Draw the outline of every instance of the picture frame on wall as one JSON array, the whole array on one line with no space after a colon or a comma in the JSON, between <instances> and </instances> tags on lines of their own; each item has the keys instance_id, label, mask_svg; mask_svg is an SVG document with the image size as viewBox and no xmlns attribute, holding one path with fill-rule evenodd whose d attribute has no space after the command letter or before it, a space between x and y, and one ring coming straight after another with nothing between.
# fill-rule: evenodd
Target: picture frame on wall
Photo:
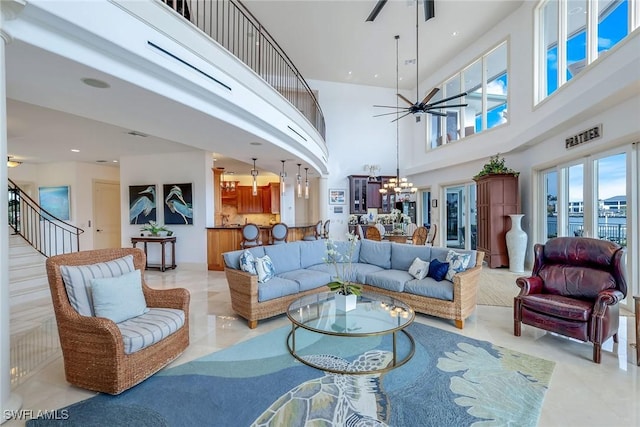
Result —
<instances>
[{"instance_id":1,"label":"picture frame on wall","mask_svg":"<svg viewBox=\"0 0 640 427\"><path fill-rule=\"evenodd\" d=\"M329 204L332 205L342 205L346 203L346 189L330 189L329 192Z\"/></svg>"},{"instance_id":2,"label":"picture frame on wall","mask_svg":"<svg viewBox=\"0 0 640 427\"><path fill-rule=\"evenodd\" d=\"M377 220L378 212L378 208L368 208L367 210L367 214L366 218L368 223L375 223Z\"/></svg>"},{"instance_id":3,"label":"picture frame on wall","mask_svg":"<svg viewBox=\"0 0 640 427\"><path fill-rule=\"evenodd\" d=\"M164 220L165 224L172 224L193 225L193 192L191 183L185 183L181 184L163 184L164 206Z\"/></svg>"},{"instance_id":4,"label":"picture frame on wall","mask_svg":"<svg viewBox=\"0 0 640 427\"><path fill-rule=\"evenodd\" d=\"M130 224L146 224L152 221L156 221L157 216L156 189L156 185L152 184L146 185L137 185L129 186L129 216Z\"/></svg>"},{"instance_id":5,"label":"picture frame on wall","mask_svg":"<svg viewBox=\"0 0 640 427\"><path fill-rule=\"evenodd\" d=\"M43 212L43 218L50 220L61 220L66 221L70 220L70 186L51 186L49 187L39 187L39 205L47 212Z\"/></svg>"}]
</instances>

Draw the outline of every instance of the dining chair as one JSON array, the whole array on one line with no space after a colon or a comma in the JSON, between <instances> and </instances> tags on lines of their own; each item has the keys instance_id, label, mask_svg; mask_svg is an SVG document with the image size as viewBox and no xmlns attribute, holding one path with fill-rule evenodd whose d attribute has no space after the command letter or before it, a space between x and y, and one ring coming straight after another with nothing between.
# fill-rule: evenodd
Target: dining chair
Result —
<instances>
[{"instance_id":1,"label":"dining chair","mask_svg":"<svg viewBox=\"0 0 640 427\"><path fill-rule=\"evenodd\" d=\"M324 239L328 239L329 237L330 222L331 220L329 219L325 221L323 227L323 231L322 238Z\"/></svg>"},{"instance_id":2,"label":"dining chair","mask_svg":"<svg viewBox=\"0 0 640 427\"><path fill-rule=\"evenodd\" d=\"M371 226L367 228L366 235L366 239L378 241L382 241L382 237L378 228L373 226Z\"/></svg>"},{"instance_id":3,"label":"dining chair","mask_svg":"<svg viewBox=\"0 0 640 427\"><path fill-rule=\"evenodd\" d=\"M429 246L433 246L435 242L437 233L437 225L432 223L428 230L428 233L426 241L426 245Z\"/></svg>"},{"instance_id":4,"label":"dining chair","mask_svg":"<svg viewBox=\"0 0 640 427\"><path fill-rule=\"evenodd\" d=\"M422 226L418 227L417 227L412 235L412 241L413 245L425 245L427 241L428 231L426 227Z\"/></svg>"},{"instance_id":5,"label":"dining chair","mask_svg":"<svg viewBox=\"0 0 640 427\"><path fill-rule=\"evenodd\" d=\"M313 228L312 232L314 233L305 235L303 238L304 241L311 241L320 239L322 236L322 220L321 220L317 222Z\"/></svg>"},{"instance_id":6,"label":"dining chair","mask_svg":"<svg viewBox=\"0 0 640 427\"><path fill-rule=\"evenodd\" d=\"M247 223L242 228L242 237L241 248L245 248L258 246L262 246L263 243L260 239L260 231L258 225L251 223Z\"/></svg>"},{"instance_id":7,"label":"dining chair","mask_svg":"<svg viewBox=\"0 0 640 427\"><path fill-rule=\"evenodd\" d=\"M277 223L272 226L271 231L271 244L275 245L282 244L287 242L288 232L288 226L283 223Z\"/></svg>"},{"instance_id":8,"label":"dining chair","mask_svg":"<svg viewBox=\"0 0 640 427\"><path fill-rule=\"evenodd\" d=\"M384 226L385 225L379 224L381 223L376 223L375 226L379 232L382 239L386 233L386 230Z\"/></svg>"}]
</instances>

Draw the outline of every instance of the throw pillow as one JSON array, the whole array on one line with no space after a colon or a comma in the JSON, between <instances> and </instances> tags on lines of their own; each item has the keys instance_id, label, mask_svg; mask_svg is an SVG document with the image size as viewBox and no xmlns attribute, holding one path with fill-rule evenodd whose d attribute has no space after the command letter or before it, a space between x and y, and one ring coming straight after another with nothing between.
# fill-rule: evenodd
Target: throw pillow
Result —
<instances>
[{"instance_id":1,"label":"throw pillow","mask_svg":"<svg viewBox=\"0 0 640 427\"><path fill-rule=\"evenodd\" d=\"M470 254L466 254L460 253L450 250L447 255L446 260L449 264L449 269L446 275L446 279L453 282L453 276L457 273L462 272L466 270L469 264L471 256Z\"/></svg>"},{"instance_id":2,"label":"throw pillow","mask_svg":"<svg viewBox=\"0 0 640 427\"><path fill-rule=\"evenodd\" d=\"M441 281L445 278L447 273L449 269L449 263L444 263L436 259L434 259L430 262L427 277L430 277L437 281Z\"/></svg>"},{"instance_id":3,"label":"throw pillow","mask_svg":"<svg viewBox=\"0 0 640 427\"><path fill-rule=\"evenodd\" d=\"M70 266L60 266L60 270L70 304L81 316L94 316L92 299L90 287L90 280L94 278L115 277L135 270L132 254L125 257L105 262L88 265Z\"/></svg>"},{"instance_id":4,"label":"throw pillow","mask_svg":"<svg viewBox=\"0 0 640 427\"><path fill-rule=\"evenodd\" d=\"M259 257L255 259L255 265L258 277L258 282L262 283L266 282L272 278L273 278L275 274L275 270L271 259L267 254L263 257Z\"/></svg>"},{"instance_id":5,"label":"throw pillow","mask_svg":"<svg viewBox=\"0 0 640 427\"><path fill-rule=\"evenodd\" d=\"M141 276L140 270L136 270L116 277L104 278L95 278L90 280L95 316L108 318L117 323L139 316L149 311L142 289Z\"/></svg>"},{"instance_id":6,"label":"throw pillow","mask_svg":"<svg viewBox=\"0 0 640 427\"><path fill-rule=\"evenodd\" d=\"M424 279L427 275L429 268L430 263L421 259L418 257L416 257L410 267L408 271L413 277L419 280Z\"/></svg>"},{"instance_id":7,"label":"throw pillow","mask_svg":"<svg viewBox=\"0 0 640 427\"><path fill-rule=\"evenodd\" d=\"M240 266L241 270L249 273L253 275L257 275L255 263L255 259L252 253L247 250L244 250L240 257Z\"/></svg>"}]
</instances>

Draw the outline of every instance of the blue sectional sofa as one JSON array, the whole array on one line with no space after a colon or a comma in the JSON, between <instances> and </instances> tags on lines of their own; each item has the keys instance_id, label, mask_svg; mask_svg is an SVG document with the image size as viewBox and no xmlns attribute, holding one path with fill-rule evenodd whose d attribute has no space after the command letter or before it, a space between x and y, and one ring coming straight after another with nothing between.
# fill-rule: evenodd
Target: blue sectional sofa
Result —
<instances>
[{"instance_id":1,"label":"blue sectional sofa","mask_svg":"<svg viewBox=\"0 0 640 427\"><path fill-rule=\"evenodd\" d=\"M363 284L363 291L387 295L405 301L417 312L454 320L457 327L463 329L465 319L475 310L479 276L482 266L483 252L477 251L454 250L459 254L469 254L469 263L465 270L457 273L449 280L436 281L431 276L419 280L407 272L416 258L430 262L435 259L445 262L450 249L446 248L373 241L365 239L357 242L351 255L353 276L347 279ZM304 295L328 290L326 285L335 275L335 265L325 263L323 259L327 257L325 240L301 241L278 245L256 247L247 250L257 259L268 255L273 265L275 276L260 284L257 275L241 270L240 260L244 250L224 253L225 272L229 287L233 310L248 321L250 328L256 328L258 320L285 313L291 302ZM350 242L334 242L339 253L348 254Z\"/></svg>"}]
</instances>

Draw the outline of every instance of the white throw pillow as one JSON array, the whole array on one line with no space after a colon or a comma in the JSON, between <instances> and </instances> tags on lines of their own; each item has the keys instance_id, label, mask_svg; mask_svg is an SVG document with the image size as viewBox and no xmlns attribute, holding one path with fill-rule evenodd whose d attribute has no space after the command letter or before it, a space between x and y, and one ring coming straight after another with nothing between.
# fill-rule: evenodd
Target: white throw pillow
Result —
<instances>
[{"instance_id":1,"label":"white throw pillow","mask_svg":"<svg viewBox=\"0 0 640 427\"><path fill-rule=\"evenodd\" d=\"M244 250L240 257L240 269L253 275L257 275L255 263L255 258L252 253L247 250Z\"/></svg>"},{"instance_id":2,"label":"white throw pillow","mask_svg":"<svg viewBox=\"0 0 640 427\"><path fill-rule=\"evenodd\" d=\"M471 256L470 254L465 254L456 252L450 249L447 255L446 260L449 264L449 269L446 275L446 279L453 282L453 276L457 273L462 272L466 270L469 264Z\"/></svg>"},{"instance_id":3,"label":"white throw pillow","mask_svg":"<svg viewBox=\"0 0 640 427\"><path fill-rule=\"evenodd\" d=\"M82 316L93 316L94 314L90 285L90 280L94 278L115 277L135 270L132 254L124 257L105 262L87 265L69 266L60 266L60 271L71 306Z\"/></svg>"},{"instance_id":4,"label":"white throw pillow","mask_svg":"<svg viewBox=\"0 0 640 427\"><path fill-rule=\"evenodd\" d=\"M418 257L416 257L410 267L408 271L413 277L419 280L424 279L428 272L429 266L429 262L423 260Z\"/></svg>"},{"instance_id":5,"label":"white throw pillow","mask_svg":"<svg viewBox=\"0 0 640 427\"><path fill-rule=\"evenodd\" d=\"M255 258L255 265L258 277L258 282L262 283L266 282L272 278L273 278L275 274L275 270L271 259L267 254L263 257Z\"/></svg>"},{"instance_id":6,"label":"white throw pillow","mask_svg":"<svg viewBox=\"0 0 640 427\"><path fill-rule=\"evenodd\" d=\"M103 317L108 318L117 323L139 316L149 311L142 289L141 276L140 269L116 277L91 279L91 288L93 299L93 306L96 317Z\"/></svg>"}]
</instances>

